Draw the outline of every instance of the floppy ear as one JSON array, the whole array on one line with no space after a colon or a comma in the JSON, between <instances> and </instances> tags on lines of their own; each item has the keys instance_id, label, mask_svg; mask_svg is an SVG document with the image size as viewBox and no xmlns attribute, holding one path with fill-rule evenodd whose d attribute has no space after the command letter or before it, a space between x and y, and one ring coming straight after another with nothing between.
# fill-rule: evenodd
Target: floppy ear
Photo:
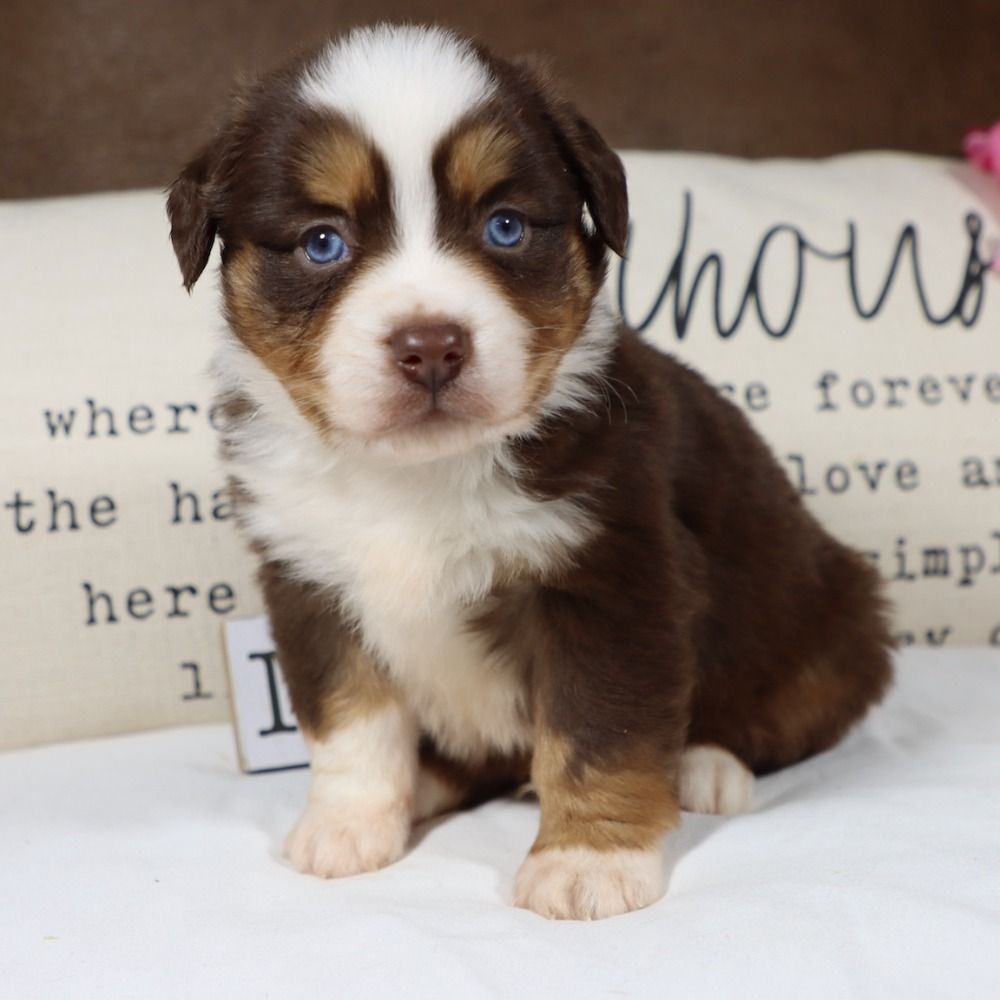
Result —
<instances>
[{"instance_id":1,"label":"floppy ear","mask_svg":"<svg viewBox=\"0 0 1000 1000\"><path fill-rule=\"evenodd\" d=\"M597 131L572 105L564 103L557 111L556 120L560 127L565 145L565 151L576 168L588 209L602 240L619 256L624 256L628 227L629 214L626 178L620 158L611 150Z\"/></svg>"},{"instance_id":2,"label":"floppy ear","mask_svg":"<svg viewBox=\"0 0 1000 1000\"><path fill-rule=\"evenodd\" d=\"M168 190L167 212L171 225L170 237L181 271L185 288L190 291L208 263L217 230L217 221L211 205L211 150L206 150L187 165Z\"/></svg>"},{"instance_id":3,"label":"floppy ear","mask_svg":"<svg viewBox=\"0 0 1000 1000\"><path fill-rule=\"evenodd\" d=\"M620 256L624 255L628 229L628 199L626 177L620 158L610 148L595 128L567 101L557 93L547 66L535 60L518 60L515 64L541 99L564 159L576 179L591 217L603 242Z\"/></svg>"}]
</instances>

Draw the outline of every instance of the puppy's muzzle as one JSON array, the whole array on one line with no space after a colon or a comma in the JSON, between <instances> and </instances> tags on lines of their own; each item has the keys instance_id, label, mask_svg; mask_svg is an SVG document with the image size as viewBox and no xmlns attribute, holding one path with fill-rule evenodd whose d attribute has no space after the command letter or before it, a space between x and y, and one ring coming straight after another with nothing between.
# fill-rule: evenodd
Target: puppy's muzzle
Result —
<instances>
[{"instance_id":1,"label":"puppy's muzzle","mask_svg":"<svg viewBox=\"0 0 1000 1000\"><path fill-rule=\"evenodd\" d=\"M389 346L399 368L407 379L424 387L435 397L441 387L456 378L471 354L471 336L464 326L454 323L439 323L424 325L412 325L399 328L389 337Z\"/></svg>"}]
</instances>

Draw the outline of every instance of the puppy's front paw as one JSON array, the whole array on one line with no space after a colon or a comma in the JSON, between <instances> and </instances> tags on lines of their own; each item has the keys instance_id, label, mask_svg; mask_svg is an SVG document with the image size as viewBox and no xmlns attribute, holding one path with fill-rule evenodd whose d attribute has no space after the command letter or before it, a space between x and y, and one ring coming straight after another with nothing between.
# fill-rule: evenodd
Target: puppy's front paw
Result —
<instances>
[{"instance_id":1,"label":"puppy's front paw","mask_svg":"<svg viewBox=\"0 0 1000 1000\"><path fill-rule=\"evenodd\" d=\"M311 802L287 838L284 847L284 855L298 871L326 878L340 877L377 870L397 860L404 852L410 834L410 810L404 803L394 803L378 808Z\"/></svg>"},{"instance_id":2,"label":"puppy's front paw","mask_svg":"<svg viewBox=\"0 0 1000 1000\"><path fill-rule=\"evenodd\" d=\"M660 849L599 851L581 847L545 849L529 855L521 867L515 880L514 899L515 906L530 909L547 918L588 920L604 918L642 908L656 901L664 892L664 861Z\"/></svg>"}]
</instances>

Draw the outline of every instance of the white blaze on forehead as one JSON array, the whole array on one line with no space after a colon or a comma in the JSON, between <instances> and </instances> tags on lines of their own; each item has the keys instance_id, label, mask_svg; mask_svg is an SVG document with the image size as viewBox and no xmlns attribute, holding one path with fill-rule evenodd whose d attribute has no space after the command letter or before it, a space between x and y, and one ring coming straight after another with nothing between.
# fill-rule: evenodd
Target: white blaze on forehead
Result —
<instances>
[{"instance_id":1,"label":"white blaze on forehead","mask_svg":"<svg viewBox=\"0 0 1000 1000\"><path fill-rule=\"evenodd\" d=\"M370 137L387 161L393 185L395 212L403 242L418 241L426 245L433 241L435 194L430 161L437 143L459 120L492 95L497 83L469 43L440 28L398 27L384 25L352 32L344 39L331 43L305 74L300 90L311 104L332 108L355 121Z\"/></svg>"}]
</instances>

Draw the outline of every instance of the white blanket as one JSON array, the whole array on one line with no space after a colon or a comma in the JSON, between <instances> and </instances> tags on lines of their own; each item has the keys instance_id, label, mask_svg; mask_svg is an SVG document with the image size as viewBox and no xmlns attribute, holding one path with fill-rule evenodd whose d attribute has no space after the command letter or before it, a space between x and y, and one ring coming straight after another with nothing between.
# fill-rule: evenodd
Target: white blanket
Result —
<instances>
[{"instance_id":1,"label":"white blanket","mask_svg":"<svg viewBox=\"0 0 1000 1000\"><path fill-rule=\"evenodd\" d=\"M279 860L280 843L305 799L308 774L301 770L248 777L238 774L230 731L219 724L0 754L0 998L222 997L585 998L844 998L1000 997L1000 651L909 651L899 659L899 683L888 700L835 751L758 782L754 812L731 820L688 815L666 846L671 872L668 896L648 910L594 924L552 923L508 905L513 874L534 836L538 804L503 800L423 826L406 858L383 872L330 883L299 875Z\"/></svg>"}]
</instances>

